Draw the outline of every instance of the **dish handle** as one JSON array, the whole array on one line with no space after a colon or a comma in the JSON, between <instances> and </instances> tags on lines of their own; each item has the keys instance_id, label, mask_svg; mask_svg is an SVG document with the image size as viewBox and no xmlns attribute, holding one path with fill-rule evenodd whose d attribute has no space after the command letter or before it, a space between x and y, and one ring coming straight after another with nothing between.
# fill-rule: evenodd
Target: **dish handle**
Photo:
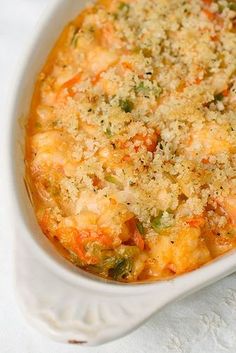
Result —
<instances>
[{"instance_id":1,"label":"dish handle","mask_svg":"<svg viewBox=\"0 0 236 353\"><path fill-rule=\"evenodd\" d=\"M48 269L39 258L34 257L27 247L22 241L17 244L17 251L15 254L15 259L17 266L15 266L16 290L20 305L24 314L32 325L40 331L48 335L55 340L67 343L94 346L102 344L123 336L130 332L139 326L153 314L157 310L163 307L169 301L165 293L156 295L153 293L135 295L122 295L111 293L103 293L92 291L88 289L76 286L66 281Z\"/></svg>"}]
</instances>

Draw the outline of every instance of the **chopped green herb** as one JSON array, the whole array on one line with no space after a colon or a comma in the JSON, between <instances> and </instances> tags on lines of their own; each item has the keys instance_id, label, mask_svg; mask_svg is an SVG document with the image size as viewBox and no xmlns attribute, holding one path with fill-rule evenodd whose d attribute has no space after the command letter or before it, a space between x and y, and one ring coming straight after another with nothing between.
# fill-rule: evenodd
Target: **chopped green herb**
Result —
<instances>
[{"instance_id":1,"label":"chopped green herb","mask_svg":"<svg viewBox=\"0 0 236 353\"><path fill-rule=\"evenodd\" d=\"M115 251L104 251L98 248L98 253L93 254L101 259L101 263L94 265L90 265L86 267L87 270L107 277L108 276L113 277L114 276L121 280L125 278L126 274L128 275L130 271L128 271L132 269L133 258L139 254L139 249L135 246L122 246ZM123 276L122 274L123 271Z\"/></svg>"},{"instance_id":2,"label":"chopped green herb","mask_svg":"<svg viewBox=\"0 0 236 353\"><path fill-rule=\"evenodd\" d=\"M145 230L143 224L141 222L137 222L137 226L136 224L138 230L141 235L144 235L145 234Z\"/></svg>"},{"instance_id":3,"label":"chopped green herb","mask_svg":"<svg viewBox=\"0 0 236 353\"><path fill-rule=\"evenodd\" d=\"M158 97L162 94L163 90L161 87L157 86L156 88L155 86L154 93L157 98Z\"/></svg>"},{"instance_id":4,"label":"chopped green herb","mask_svg":"<svg viewBox=\"0 0 236 353\"><path fill-rule=\"evenodd\" d=\"M119 17L117 13L113 13L112 15L114 19L114 20L118 20Z\"/></svg>"},{"instance_id":5,"label":"chopped green herb","mask_svg":"<svg viewBox=\"0 0 236 353\"><path fill-rule=\"evenodd\" d=\"M130 5L124 2L121 2L119 6L119 10L124 12L127 13L128 13L130 9Z\"/></svg>"},{"instance_id":6,"label":"chopped green herb","mask_svg":"<svg viewBox=\"0 0 236 353\"><path fill-rule=\"evenodd\" d=\"M221 93L214 95L214 101L222 101L224 97L225 96Z\"/></svg>"},{"instance_id":7,"label":"chopped green herb","mask_svg":"<svg viewBox=\"0 0 236 353\"><path fill-rule=\"evenodd\" d=\"M79 267L83 266L83 264L78 255L75 253L71 251L70 252L70 257L69 255L70 260L74 265Z\"/></svg>"},{"instance_id":8,"label":"chopped green herb","mask_svg":"<svg viewBox=\"0 0 236 353\"><path fill-rule=\"evenodd\" d=\"M152 50L148 48L144 48L143 47L142 52L145 58L151 58L152 56Z\"/></svg>"},{"instance_id":9,"label":"chopped green herb","mask_svg":"<svg viewBox=\"0 0 236 353\"><path fill-rule=\"evenodd\" d=\"M128 99L122 100L122 98L119 102L119 105L122 110L127 113L129 113L133 110L134 106L134 103Z\"/></svg>"},{"instance_id":10,"label":"chopped green herb","mask_svg":"<svg viewBox=\"0 0 236 353\"><path fill-rule=\"evenodd\" d=\"M163 212L160 212L159 215L152 220L151 223L152 228L157 232L161 231L160 230L161 223L161 219L163 215Z\"/></svg>"},{"instance_id":11,"label":"chopped green herb","mask_svg":"<svg viewBox=\"0 0 236 353\"><path fill-rule=\"evenodd\" d=\"M225 7L223 5L219 4L218 5L218 9L219 13L222 13Z\"/></svg>"},{"instance_id":12,"label":"chopped green herb","mask_svg":"<svg viewBox=\"0 0 236 353\"><path fill-rule=\"evenodd\" d=\"M105 131L106 136L109 138L112 136L111 129L109 128L108 127Z\"/></svg>"},{"instance_id":13,"label":"chopped green herb","mask_svg":"<svg viewBox=\"0 0 236 353\"><path fill-rule=\"evenodd\" d=\"M133 50L133 53L138 54L143 50L139 47L135 47Z\"/></svg>"},{"instance_id":14,"label":"chopped green herb","mask_svg":"<svg viewBox=\"0 0 236 353\"><path fill-rule=\"evenodd\" d=\"M92 26L88 28L88 30L90 33L94 33L95 32L95 28Z\"/></svg>"},{"instance_id":15,"label":"chopped green herb","mask_svg":"<svg viewBox=\"0 0 236 353\"><path fill-rule=\"evenodd\" d=\"M121 182L115 177L114 176L109 174L110 175L105 176L105 180L110 183L112 183L118 186L122 186Z\"/></svg>"},{"instance_id":16,"label":"chopped green herb","mask_svg":"<svg viewBox=\"0 0 236 353\"><path fill-rule=\"evenodd\" d=\"M115 267L116 264L118 259L114 252L109 253L111 254L107 253L106 254L104 258L103 257L100 263L96 265L90 265L86 268L89 270L93 272L101 275L108 276L108 271ZM102 254L101 252L101 254L100 257Z\"/></svg>"},{"instance_id":17,"label":"chopped green herb","mask_svg":"<svg viewBox=\"0 0 236 353\"><path fill-rule=\"evenodd\" d=\"M55 198L56 197L60 195L60 193L59 189L55 188L56 189L52 190L52 194Z\"/></svg>"},{"instance_id":18,"label":"chopped green herb","mask_svg":"<svg viewBox=\"0 0 236 353\"><path fill-rule=\"evenodd\" d=\"M58 125L58 121L57 120L52 122L52 126L55 127Z\"/></svg>"},{"instance_id":19,"label":"chopped green herb","mask_svg":"<svg viewBox=\"0 0 236 353\"><path fill-rule=\"evenodd\" d=\"M131 259L138 255L140 251L138 250L140 249L136 247L138 246L133 246L121 245L116 251L120 259L121 258L131 258Z\"/></svg>"},{"instance_id":20,"label":"chopped green herb","mask_svg":"<svg viewBox=\"0 0 236 353\"><path fill-rule=\"evenodd\" d=\"M72 38L70 44L75 48L77 45L78 40L78 36L79 28L75 28Z\"/></svg>"},{"instance_id":21,"label":"chopped green herb","mask_svg":"<svg viewBox=\"0 0 236 353\"><path fill-rule=\"evenodd\" d=\"M236 11L236 2L230 2L228 5L229 9L233 11Z\"/></svg>"},{"instance_id":22,"label":"chopped green herb","mask_svg":"<svg viewBox=\"0 0 236 353\"><path fill-rule=\"evenodd\" d=\"M161 87L157 86L158 87L151 88L147 86L146 87L143 81L139 83L139 85L135 87L135 90L136 94L142 93L142 94L146 96L147 95L152 91L155 96L158 97L159 97L162 92L163 91Z\"/></svg>"},{"instance_id":23,"label":"chopped green herb","mask_svg":"<svg viewBox=\"0 0 236 353\"><path fill-rule=\"evenodd\" d=\"M35 128L41 128L42 127L41 123L37 122L35 124Z\"/></svg>"},{"instance_id":24,"label":"chopped green herb","mask_svg":"<svg viewBox=\"0 0 236 353\"><path fill-rule=\"evenodd\" d=\"M236 230L234 229L229 230L226 234L226 236L230 238L234 238L236 235Z\"/></svg>"},{"instance_id":25,"label":"chopped green herb","mask_svg":"<svg viewBox=\"0 0 236 353\"><path fill-rule=\"evenodd\" d=\"M150 88L144 85L144 84L143 80L141 83L140 81L140 84L134 88L136 94L143 93L145 95L146 95L150 92Z\"/></svg>"},{"instance_id":26,"label":"chopped green herb","mask_svg":"<svg viewBox=\"0 0 236 353\"><path fill-rule=\"evenodd\" d=\"M124 279L129 275L132 270L132 262L130 258L122 258L118 259L114 267L115 268L113 268L109 270L109 274L113 279L118 280Z\"/></svg>"}]
</instances>

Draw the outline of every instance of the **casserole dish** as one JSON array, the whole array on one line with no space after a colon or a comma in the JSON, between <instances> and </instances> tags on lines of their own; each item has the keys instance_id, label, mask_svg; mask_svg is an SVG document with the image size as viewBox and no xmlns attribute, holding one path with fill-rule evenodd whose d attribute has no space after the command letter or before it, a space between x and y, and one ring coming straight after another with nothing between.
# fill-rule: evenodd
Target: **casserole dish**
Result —
<instances>
[{"instance_id":1,"label":"casserole dish","mask_svg":"<svg viewBox=\"0 0 236 353\"><path fill-rule=\"evenodd\" d=\"M21 116L26 117L35 77L52 45L55 41L61 29L87 2L81 2L76 4L72 1L53 1L47 9L47 13L41 22L21 65L14 90L14 102L11 114L10 135L9 171L11 180L12 209L14 207L14 221L16 225L16 234L21 237L20 246L17 250L16 266L17 282L17 289L23 309L33 324L58 340L65 342L94 345L103 343L124 335L139 325L159 309L171 301L184 296L234 271L236 262L235 253L229 254L193 272L168 281L159 282L152 284L141 284L135 285L117 284L107 281L102 281L75 268L59 257L55 251L43 237L35 220L33 212L24 184L24 165L22 157L22 144L24 131L21 126L17 129L17 119Z\"/></svg>"}]
</instances>

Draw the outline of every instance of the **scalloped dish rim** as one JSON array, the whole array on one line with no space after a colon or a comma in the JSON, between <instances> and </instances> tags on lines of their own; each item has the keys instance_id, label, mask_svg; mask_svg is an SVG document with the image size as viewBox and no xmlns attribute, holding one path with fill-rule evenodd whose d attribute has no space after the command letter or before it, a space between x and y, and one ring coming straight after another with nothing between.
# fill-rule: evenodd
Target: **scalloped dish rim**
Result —
<instances>
[{"instance_id":1,"label":"scalloped dish rim","mask_svg":"<svg viewBox=\"0 0 236 353\"><path fill-rule=\"evenodd\" d=\"M16 129L17 119L26 113L23 107L28 105L23 101L28 98L24 91L32 92L32 87L35 75L41 66L43 58L52 46L53 40L57 38L59 30L63 28L63 23L69 19L74 7L82 7L80 2L75 5L72 0L52 0L46 7L35 31L30 36L30 42L27 47L22 56L24 60L18 66L17 71L17 75L14 75L14 80L11 95L12 100L9 105L10 110L8 123L8 146L7 157L9 177L10 182L9 187L9 192L11 195L11 212L18 231L27 241L29 245L42 262L53 272L66 281L78 286L91 289L98 292L118 294L135 295L157 290L171 287L173 291L173 297L184 295L192 291L215 281L235 271L236 267L236 251L231 252L198 269L169 280L164 280L148 283L127 284L104 280L98 278L72 266L59 256L51 248L49 241L41 241L34 233L41 233L35 221L30 217L31 207L30 203L23 185L23 177L21 168L22 162L19 161L19 157L22 132L22 126ZM53 15L59 14L54 24L50 20ZM45 31L49 28L51 29L50 34L46 39L45 35ZM68 15L62 12L68 6ZM38 41L43 44L37 45Z\"/></svg>"}]
</instances>

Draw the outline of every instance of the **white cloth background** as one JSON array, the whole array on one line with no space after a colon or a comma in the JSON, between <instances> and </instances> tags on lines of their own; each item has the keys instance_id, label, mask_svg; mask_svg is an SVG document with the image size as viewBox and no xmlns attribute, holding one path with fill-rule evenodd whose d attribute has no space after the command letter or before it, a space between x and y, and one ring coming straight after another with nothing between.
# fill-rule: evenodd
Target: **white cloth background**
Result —
<instances>
[{"instance_id":1,"label":"white cloth background","mask_svg":"<svg viewBox=\"0 0 236 353\"><path fill-rule=\"evenodd\" d=\"M13 265L13 235L11 229L11 221L6 213L7 195L4 197L4 187L1 176L4 171L0 169L0 287L0 353L73 353L77 352L86 353L164 353L168 352L179 353L236 353L236 274L229 277L208 288L197 293L178 303L172 304L157 314L145 325L127 337L99 348L90 348L62 345L51 341L29 327L22 316L15 302L12 275ZM41 13L50 0L0 0L0 126L0 160L3 155L5 136L3 127L4 119L8 119L4 109L8 103L10 96L9 84L13 78L14 70L29 34L33 29Z\"/></svg>"}]
</instances>

